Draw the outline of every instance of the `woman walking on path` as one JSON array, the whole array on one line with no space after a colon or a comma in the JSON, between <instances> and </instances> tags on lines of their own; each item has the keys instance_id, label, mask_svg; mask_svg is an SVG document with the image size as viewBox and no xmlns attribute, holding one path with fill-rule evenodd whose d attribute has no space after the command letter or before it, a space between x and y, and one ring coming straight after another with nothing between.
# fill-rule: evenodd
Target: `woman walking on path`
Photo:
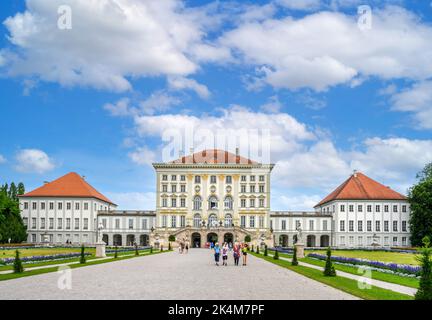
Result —
<instances>
[{"instance_id":1,"label":"woman walking on path","mask_svg":"<svg viewBox=\"0 0 432 320\"><path fill-rule=\"evenodd\" d=\"M238 243L235 243L233 248L233 252L234 262L237 267L239 265L240 251L241 251L240 247Z\"/></svg>"},{"instance_id":2,"label":"woman walking on path","mask_svg":"<svg viewBox=\"0 0 432 320\"><path fill-rule=\"evenodd\" d=\"M227 266L228 253L229 249L228 244L226 243L224 243L222 250L223 265Z\"/></svg>"},{"instance_id":3,"label":"woman walking on path","mask_svg":"<svg viewBox=\"0 0 432 320\"><path fill-rule=\"evenodd\" d=\"M242 247L241 252L242 250L243 262L243 266L246 266L247 264L247 249L248 245L247 244L243 244Z\"/></svg>"},{"instance_id":4,"label":"woman walking on path","mask_svg":"<svg viewBox=\"0 0 432 320\"><path fill-rule=\"evenodd\" d=\"M216 243L213 249L214 250L214 254L216 266L219 266L220 250L219 244L217 243Z\"/></svg>"}]
</instances>

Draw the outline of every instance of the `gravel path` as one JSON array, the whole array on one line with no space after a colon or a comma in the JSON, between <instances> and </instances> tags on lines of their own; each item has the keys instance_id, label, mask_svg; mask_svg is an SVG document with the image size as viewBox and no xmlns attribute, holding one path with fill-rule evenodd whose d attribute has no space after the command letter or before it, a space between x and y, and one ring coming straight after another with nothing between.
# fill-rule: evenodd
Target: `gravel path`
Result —
<instances>
[{"instance_id":1,"label":"gravel path","mask_svg":"<svg viewBox=\"0 0 432 320\"><path fill-rule=\"evenodd\" d=\"M234 267L232 257L227 267L222 266L216 267L213 263L211 252L206 249L193 249L187 254L181 255L176 252L159 254L75 269L72 270L72 289L58 289L58 280L62 275L58 273L51 273L0 282L0 300L11 299L184 299L188 300L199 299L254 299L258 300L275 299L356 299L355 297L258 258L248 255L249 263L247 267Z\"/></svg>"}]
</instances>

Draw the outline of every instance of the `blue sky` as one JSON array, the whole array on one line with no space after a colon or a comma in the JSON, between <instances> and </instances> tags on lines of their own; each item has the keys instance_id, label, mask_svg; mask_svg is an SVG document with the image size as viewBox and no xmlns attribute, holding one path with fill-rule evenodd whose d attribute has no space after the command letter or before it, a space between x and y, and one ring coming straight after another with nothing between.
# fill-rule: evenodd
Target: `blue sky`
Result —
<instances>
[{"instance_id":1,"label":"blue sky","mask_svg":"<svg viewBox=\"0 0 432 320\"><path fill-rule=\"evenodd\" d=\"M307 210L357 169L403 193L415 180L415 174L428 162L432 161L432 7L430 1L285 0L246 2L112 0L89 3L83 0L28 1L4 1L0 3L0 134L0 181L23 181L29 190L71 171L85 175L90 183L125 209L154 209L154 173L150 162L162 160L162 151L166 144L162 139L167 130L181 130L191 126L196 130L270 130L270 160L274 162L272 210ZM66 4L70 10L71 28L61 29L57 21L70 17L58 8ZM370 5L371 16L358 14L359 5ZM371 25L358 26L358 18L370 19Z\"/></svg>"}]
</instances>

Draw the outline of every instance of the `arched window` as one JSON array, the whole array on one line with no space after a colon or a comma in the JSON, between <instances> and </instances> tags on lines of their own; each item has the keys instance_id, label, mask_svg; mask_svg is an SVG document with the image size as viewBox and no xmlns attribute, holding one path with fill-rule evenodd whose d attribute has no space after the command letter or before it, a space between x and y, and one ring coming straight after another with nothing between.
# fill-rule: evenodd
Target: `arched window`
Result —
<instances>
[{"instance_id":1,"label":"arched window","mask_svg":"<svg viewBox=\"0 0 432 320\"><path fill-rule=\"evenodd\" d=\"M195 196L193 201L194 205L193 206L194 210L201 210L202 204L202 200L200 196Z\"/></svg>"},{"instance_id":2,"label":"arched window","mask_svg":"<svg viewBox=\"0 0 432 320\"><path fill-rule=\"evenodd\" d=\"M228 228L232 226L232 218L231 214L226 214L225 217L224 224L226 228Z\"/></svg>"},{"instance_id":3,"label":"arched window","mask_svg":"<svg viewBox=\"0 0 432 320\"><path fill-rule=\"evenodd\" d=\"M213 214L209 216L209 226L213 227L217 227L218 224L217 217L215 214Z\"/></svg>"},{"instance_id":4,"label":"arched window","mask_svg":"<svg viewBox=\"0 0 432 320\"><path fill-rule=\"evenodd\" d=\"M193 218L193 224L195 228L199 228L201 225L201 218L200 214L195 214Z\"/></svg>"},{"instance_id":5,"label":"arched window","mask_svg":"<svg viewBox=\"0 0 432 320\"><path fill-rule=\"evenodd\" d=\"M229 209L232 210L233 208L233 200L231 196L226 196L224 201L224 205L225 209Z\"/></svg>"},{"instance_id":6,"label":"arched window","mask_svg":"<svg viewBox=\"0 0 432 320\"><path fill-rule=\"evenodd\" d=\"M211 196L209 199L209 209L217 209L218 207L218 201L216 197L215 196Z\"/></svg>"}]
</instances>

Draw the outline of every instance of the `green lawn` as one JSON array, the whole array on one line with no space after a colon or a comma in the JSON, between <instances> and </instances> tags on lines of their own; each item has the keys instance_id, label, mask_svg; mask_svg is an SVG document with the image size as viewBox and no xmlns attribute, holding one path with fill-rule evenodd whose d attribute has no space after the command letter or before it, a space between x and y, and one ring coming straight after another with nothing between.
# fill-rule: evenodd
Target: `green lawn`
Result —
<instances>
[{"instance_id":1,"label":"green lawn","mask_svg":"<svg viewBox=\"0 0 432 320\"><path fill-rule=\"evenodd\" d=\"M415 278L404 277L396 275L372 270L371 273L372 279L393 283L414 288L419 288L419 280ZM348 273L359 275L357 267L346 266L333 263L335 269ZM299 259L299 261L323 267L325 266L325 261L318 260L309 258L305 258L303 259Z\"/></svg>"},{"instance_id":2,"label":"green lawn","mask_svg":"<svg viewBox=\"0 0 432 320\"><path fill-rule=\"evenodd\" d=\"M390 262L399 264L416 265L420 264L415 260L416 254L406 253L389 252L379 251L372 251L350 250L332 250L332 256L339 256L355 258L359 258L378 261L386 262ZM310 253L326 254L326 250L307 250L305 253L306 255Z\"/></svg>"},{"instance_id":3,"label":"green lawn","mask_svg":"<svg viewBox=\"0 0 432 320\"><path fill-rule=\"evenodd\" d=\"M265 257L260 254L250 253L253 255L275 264L293 271L302 275L353 295L365 300L412 300L413 297L388 290L373 286L369 289L359 289L357 280L354 280L342 277L325 277L322 271L302 266L291 266L290 262L283 260L275 260L271 257Z\"/></svg>"},{"instance_id":4,"label":"green lawn","mask_svg":"<svg viewBox=\"0 0 432 320\"><path fill-rule=\"evenodd\" d=\"M28 248L24 249L16 248L20 253L20 257L36 256L51 255L57 254L74 253L79 253L82 248ZM11 250L0 250L0 258L11 258L15 257L15 249ZM95 252L95 248L86 248L85 251L94 254Z\"/></svg>"},{"instance_id":5,"label":"green lawn","mask_svg":"<svg viewBox=\"0 0 432 320\"><path fill-rule=\"evenodd\" d=\"M71 253L75 252L80 253L81 248L36 248L34 249L25 249L19 250L21 254L21 257L27 256L44 255L58 254L67 253ZM59 264L75 262L80 260L79 256L75 258L69 258L57 260L50 260L33 263L25 263L23 268L27 268ZM95 259L95 248L85 248L85 253L91 253L91 255L86 257L87 260ZM15 257L15 250L4 250L0 253L5 253L5 255L0 256L1 258L10 257ZM126 255L134 255L136 251L132 250L133 251L128 251L118 252L118 257ZM11 270L13 269L13 265L0 265L0 271ZM139 250L140 253L142 253L150 250L149 249ZM114 253L107 253L107 256L114 256Z\"/></svg>"},{"instance_id":6,"label":"green lawn","mask_svg":"<svg viewBox=\"0 0 432 320\"><path fill-rule=\"evenodd\" d=\"M372 279L393 283L414 288L418 288L419 284L419 280L414 278L404 277L377 271L371 271ZM346 266L333 263L335 269L345 272L353 274L358 275L358 268L356 267ZM324 267L325 261L305 257L304 259L298 259L300 261L314 265L320 266ZM279 253L280 257L292 258L292 254ZM332 251L332 255L334 256L336 251Z\"/></svg>"},{"instance_id":7,"label":"green lawn","mask_svg":"<svg viewBox=\"0 0 432 320\"><path fill-rule=\"evenodd\" d=\"M392 283L400 284L401 286L405 286L413 288L419 288L419 280L414 278L403 277L393 274L386 273L377 271L371 271L372 279L374 279ZM333 265L336 269L344 272L353 274L358 275L358 268L354 267L346 266L334 263ZM323 261L306 257L307 258L301 259L297 259L300 261L322 267L325 265L325 261ZM279 252L279 256L286 258L292 258L292 254L280 253ZM270 254L273 255L273 251L270 251ZM331 253L334 254L335 250Z\"/></svg>"},{"instance_id":8,"label":"green lawn","mask_svg":"<svg viewBox=\"0 0 432 320\"><path fill-rule=\"evenodd\" d=\"M49 267L35 270L25 271L26 265L24 265L24 272L19 274L12 273L4 274L0 274L0 281L8 280L13 279L30 276L41 274L58 271L58 267ZM94 265L129 259L137 257L132 252L132 255L123 254L122 256L120 252L117 259L111 258L113 259L97 260L87 260L87 263L83 264L73 264L69 266L72 268L77 268ZM154 250L152 254L149 249L140 252L140 256L152 255L166 252L170 252L167 250L162 252ZM63 263L61 261L57 263Z\"/></svg>"}]
</instances>

